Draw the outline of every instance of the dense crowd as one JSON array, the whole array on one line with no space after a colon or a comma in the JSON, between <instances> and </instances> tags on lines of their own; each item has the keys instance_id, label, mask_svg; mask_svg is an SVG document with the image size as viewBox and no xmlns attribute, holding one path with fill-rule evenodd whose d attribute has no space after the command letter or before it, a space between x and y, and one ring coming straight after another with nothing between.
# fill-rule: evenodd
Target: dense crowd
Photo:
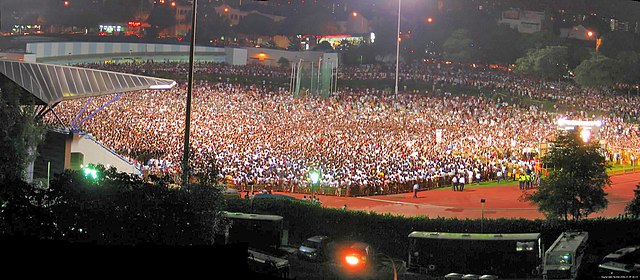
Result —
<instances>
[{"instance_id":1,"label":"dense crowd","mask_svg":"<svg viewBox=\"0 0 640 280\"><path fill-rule=\"evenodd\" d=\"M355 194L410 190L413 183L418 182L427 186L450 185L452 176L467 176L467 183L495 179L537 170L533 154L540 144L554 139L557 132L556 120L561 117L586 120L596 119L604 121L599 137L607 142L611 155L640 152L640 130L629 121L631 117L638 118L639 98L620 95L606 90L584 90L565 82L548 82L524 78L506 71L430 66L412 67L405 75L418 75L427 81L508 90L514 97L553 101L558 107L546 110L539 105L510 104L504 99L443 92L403 93L396 98L375 89L355 90L344 89L325 99L309 96L294 97L284 89L269 86L198 82L195 86L191 132L191 166L195 173L207 173L214 164L220 169L220 176L240 186L252 184L279 186L290 189L309 185L309 171L320 172L322 185ZM143 161L148 171L178 174L182 151L186 85L167 91L145 91L128 93L84 124L82 128L119 153ZM231 71L245 75L282 75L282 70L250 66L246 67L202 64L198 66L208 73ZM185 71L185 64L82 65L123 72L138 72L146 67L162 68ZM376 78L384 69L370 66L359 68L345 68L342 75L361 79ZM82 101L71 101L58 107L57 111L63 120L70 121L83 105ZM95 108L101 103L93 101Z\"/></svg>"}]
</instances>

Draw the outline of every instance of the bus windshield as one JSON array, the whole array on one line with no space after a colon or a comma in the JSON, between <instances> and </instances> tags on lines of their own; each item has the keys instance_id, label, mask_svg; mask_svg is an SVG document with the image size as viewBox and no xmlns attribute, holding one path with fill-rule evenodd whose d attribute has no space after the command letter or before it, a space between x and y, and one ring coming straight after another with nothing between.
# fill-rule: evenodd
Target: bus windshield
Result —
<instances>
[{"instance_id":1,"label":"bus windshield","mask_svg":"<svg viewBox=\"0 0 640 280\"><path fill-rule=\"evenodd\" d=\"M573 264L573 258L571 253L567 252L555 252L548 255L546 260L546 264L549 265L569 265Z\"/></svg>"}]
</instances>

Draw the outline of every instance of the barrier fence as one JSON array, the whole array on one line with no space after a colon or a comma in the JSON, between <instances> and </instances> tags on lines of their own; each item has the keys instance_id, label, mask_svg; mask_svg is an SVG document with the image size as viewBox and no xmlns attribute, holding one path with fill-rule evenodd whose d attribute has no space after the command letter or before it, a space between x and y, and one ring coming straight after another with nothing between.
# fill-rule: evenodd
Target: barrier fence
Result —
<instances>
[{"instance_id":1,"label":"barrier fence","mask_svg":"<svg viewBox=\"0 0 640 280\"><path fill-rule=\"evenodd\" d=\"M308 183L302 184L290 182L236 184L229 180L225 182L227 187L235 189L242 193L251 192L258 193L264 191L297 193L306 194L314 194L336 196L367 196L409 193L413 191L413 186L417 183L419 187L419 191L423 191L452 186L451 176L444 176L433 179L412 180L401 183L399 182L389 182L363 185L357 184L346 186L329 186L320 184L312 186ZM628 174L640 172L640 166L632 166L608 172L611 176ZM517 183L517 175L509 173L506 180L501 179L501 182L510 183ZM490 181L484 180L481 183L497 182L495 175ZM474 180L466 184L467 186L478 185L477 181Z\"/></svg>"}]
</instances>

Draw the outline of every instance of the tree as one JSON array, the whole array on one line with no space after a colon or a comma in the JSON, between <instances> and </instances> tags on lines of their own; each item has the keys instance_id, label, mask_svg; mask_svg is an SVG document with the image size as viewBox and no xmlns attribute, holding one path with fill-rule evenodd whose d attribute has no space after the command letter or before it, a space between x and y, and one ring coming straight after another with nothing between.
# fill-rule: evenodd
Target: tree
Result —
<instances>
[{"instance_id":1,"label":"tree","mask_svg":"<svg viewBox=\"0 0 640 280\"><path fill-rule=\"evenodd\" d=\"M587 87L610 86L622 80L623 79L623 66L620 61L606 57L602 55L594 55L591 59L585 60L579 65L578 65L574 71L575 75L575 80L580 86Z\"/></svg>"},{"instance_id":2,"label":"tree","mask_svg":"<svg viewBox=\"0 0 640 280\"><path fill-rule=\"evenodd\" d=\"M486 36L481 36L478 41L483 60L488 63L496 63L507 64L515 62L517 58L522 56L524 52L516 42L520 42L521 34L507 26L501 25L490 30Z\"/></svg>"},{"instance_id":3,"label":"tree","mask_svg":"<svg viewBox=\"0 0 640 280\"><path fill-rule=\"evenodd\" d=\"M568 220L569 215L574 219L579 219L606 208L608 202L604 188L611 184L607 171L608 166L605 158L601 153L597 143L584 143L577 131L572 131L566 134L559 135L554 142L549 154L543 158L543 162L551 168L549 176L542 181L542 185L536 192L524 195L525 200L528 200L537 205L540 212L551 219L562 218Z\"/></svg>"},{"instance_id":4,"label":"tree","mask_svg":"<svg viewBox=\"0 0 640 280\"><path fill-rule=\"evenodd\" d=\"M517 68L516 66L516 71L524 73L540 75L549 78L558 78L567 73L567 59L568 55L567 51L567 47L561 46L551 46L542 49L534 50L532 49L528 51L527 55L516 60Z\"/></svg>"},{"instance_id":5,"label":"tree","mask_svg":"<svg viewBox=\"0 0 640 280\"><path fill-rule=\"evenodd\" d=\"M105 169L103 165L92 167L98 170L99 180L84 177L82 173L69 170L53 178L48 195L49 203L48 207L52 212L53 220L65 241L76 242L90 242L96 244L129 245L151 244L160 245L212 245L214 235L221 232L225 227L225 219L221 212L223 200L220 191L213 186L191 185L172 189L165 185L156 185L143 182L141 178L124 173L117 172L115 168Z\"/></svg>"},{"instance_id":6,"label":"tree","mask_svg":"<svg viewBox=\"0 0 640 280\"><path fill-rule=\"evenodd\" d=\"M0 182L7 180L14 181L22 180L24 177L24 172L28 163L34 161L36 156L35 149L44 138L44 131L35 118L35 109L33 105L29 105L23 106L26 100L22 100L25 93L12 83L7 81L7 79L0 79L0 137L3 141L0 141L0 170Z\"/></svg>"},{"instance_id":7,"label":"tree","mask_svg":"<svg viewBox=\"0 0 640 280\"><path fill-rule=\"evenodd\" d=\"M523 34L523 44L525 48L529 48L538 49L544 48L548 46L557 45L558 41L558 37L552 32L548 30L544 30L530 34Z\"/></svg>"},{"instance_id":8,"label":"tree","mask_svg":"<svg viewBox=\"0 0 640 280\"><path fill-rule=\"evenodd\" d=\"M280 57L278 61L277 60L278 65L282 68L289 68L290 65L290 61L286 58L284 57Z\"/></svg>"},{"instance_id":9,"label":"tree","mask_svg":"<svg viewBox=\"0 0 640 280\"><path fill-rule=\"evenodd\" d=\"M322 41L313 49L316 51L330 51L334 49L328 41Z\"/></svg>"},{"instance_id":10,"label":"tree","mask_svg":"<svg viewBox=\"0 0 640 280\"><path fill-rule=\"evenodd\" d=\"M278 29L276 22L269 18L265 16L255 13L251 13L242 19L236 27L238 32L244 34L253 34L269 36L275 35Z\"/></svg>"},{"instance_id":11,"label":"tree","mask_svg":"<svg viewBox=\"0 0 640 280\"><path fill-rule=\"evenodd\" d=\"M617 59L621 64L623 69L622 71L623 73L621 78L623 82L635 84L640 84L640 67L637 66L640 65L640 53L636 52L619 52L617 58Z\"/></svg>"},{"instance_id":12,"label":"tree","mask_svg":"<svg viewBox=\"0 0 640 280\"><path fill-rule=\"evenodd\" d=\"M147 21L151 26L149 32L151 37L155 37L159 31L165 28L175 25L176 21L175 16L175 8L173 8L168 5L156 5L151 11Z\"/></svg>"},{"instance_id":13,"label":"tree","mask_svg":"<svg viewBox=\"0 0 640 280\"><path fill-rule=\"evenodd\" d=\"M234 31L230 26L228 19L219 15L213 10L208 12L205 10L204 14L199 14L197 18L197 23L196 40L203 43L212 41L216 41L222 37L229 37L234 35Z\"/></svg>"},{"instance_id":14,"label":"tree","mask_svg":"<svg viewBox=\"0 0 640 280\"><path fill-rule=\"evenodd\" d=\"M602 42L599 51L603 54L608 57L614 58L618 56L621 52L632 52L640 47L634 39L634 36L630 36L629 32L617 31L604 34L601 38Z\"/></svg>"},{"instance_id":15,"label":"tree","mask_svg":"<svg viewBox=\"0 0 640 280\"><path fill-rule=\"evenodd\" d=\"M444 54L445 58L451 60L466 63L474 62L476 59L476 50L473 39L469 36L469 31L465 29L458 29L452 33L448 39L444 42L443 46Z\"/></svg>"},{"instance_id":16,"label":"tree","mask_svg":"<svg viewBox=\"0 0 640 280\"><path fill-rule=\"evenodd\" d=\"M625 211L631 215L634 219L636 219L640 217L640 183L639 183L634 191L634 199L626 205Z\"/></svg>"}]
</instances>

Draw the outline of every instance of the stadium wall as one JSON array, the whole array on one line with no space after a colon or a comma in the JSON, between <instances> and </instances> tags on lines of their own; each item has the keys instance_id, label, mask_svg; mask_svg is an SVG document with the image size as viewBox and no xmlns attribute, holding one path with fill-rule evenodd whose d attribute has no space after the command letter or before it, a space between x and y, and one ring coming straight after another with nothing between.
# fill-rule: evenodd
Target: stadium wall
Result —
<instances>
[{"instance_id":1,"label":"stadium wall","mask_svg":"<svg viewBox=\"0 0 640 280\"><path fill-rule=\"evenodd\" d=\"M97 62L103 62L107 60L132 60L177 61L188 61L189 45L132 43L90 42L35 42L26 44L24 59L30 62L61 64L67 64ZM326 62L330 62L338 66L338 54L312 51L294 51L260 48L224 48L196 46L196 60L201 61L224 62L231 65L262 64L276 67L280 58L285 58L292 63L297 62L301 59L308 62L317 61L321 58Z\"/></svg>"},{"instance_id":2,"label":"stadium wall","mask_svg":"<svg viewBox=\"0 0 640 280\"><path fill-rule=\"evenodd\" d=\"M116 167L119 172L124 172L137 175L141 175L142 173L139 166L125 158L119 155L114 151L108 148L96 140L92 138L90 134L74 134L71 143L71 153L81 153L82 157L81 164L85 165L90 164L99 164Z\"/></svg>"},{"instance_id":3,"label":"stadium wall","mask_svg":"<svg viewBox=\"0 0 640 280\"><path fill-rule=\"evenodd\" d=\"M117 57L128 57L130 58L144 56L146 61L150 57L159 60L184 60L188 59L189 49L189 45L165 44L127 43L93 42L39 42L26 44L25 50L27 54L35 54L36 62L47 63L66 63L79 60L95 58L107 59ZM201 60L217 60L227 61L227 56L224 48L206 47L197 46L196 51Z\"/></svg>"}]
</instances>

